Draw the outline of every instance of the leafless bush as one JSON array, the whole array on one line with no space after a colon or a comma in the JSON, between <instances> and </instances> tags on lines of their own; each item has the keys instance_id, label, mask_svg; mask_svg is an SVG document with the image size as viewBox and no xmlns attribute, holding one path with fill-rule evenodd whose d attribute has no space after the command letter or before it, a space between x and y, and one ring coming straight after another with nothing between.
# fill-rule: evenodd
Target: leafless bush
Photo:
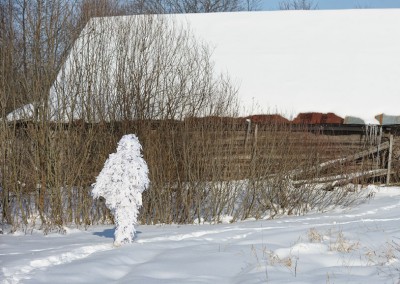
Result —
<instances>
[{"instance_id":1,"label":"leafless bush","mask_svg":"<svg viewBox=\"0 0 400 284\"><path fill-rule=\"evenodd\" d=\"M187 29L176 24L172 18L165 16L137 16L135 17L120 17L96 19L90 22L82 32L70 54L51 91L50 115L53 120L67 120L82 119L89 122L130 120L137 119L182 119L188 116L198 116L229 113L235 112L234 100L235 90L226 78L215 78L208 48L204 45L198 44L190 35Z\"/></svg>"},{"instance_id":2,"label":"leafless bush","mask_svg":"<svg viewBox=\"0 0 400 284\"><path fill-rule=\"evenodd\" d=\"M349 189L337 189L329 190L311 182L314 177L319 177L317 172L311 173L319 161L316 155L328 146L326 141L317 146L316 141L325 136L293 132L285 125L282 129L269 127L267 131L259 131L256 145L253 138L247 141L251 146L245 147L246 125L244 119L232 119L228 124L224 118L213 117L208 119L189 119L184 121L166 120L154 120L111 123L49 123L48 130L51 135L40 145L41 130L33 123L18 131L19 135L7 150L3 181L4 188L8 190L13 202L18 204L17 211L5 214L15 220L19 215L26 221L38 212L38 219L46 228L59 227L66 223L85 225L112 221L106 209L99 203L93 204L90 195L90 185L100 170L109 153L113 151L119 137L125 133L138 133L150 171L151 187L145 192L140 218L143 223L166 223L221 222L227 214L233 221L253 217L258 218L280 214L302 214L311 209L325 210L331 206L345 204L358 196ZM309 183L297 185L290 175L301 166L305 175L298 178ZM34 204L33 208L23 205Z\"/></svg>"},{"instance_id":3,"label":"leafless bush","mask_svg":"<svg viewBox=\"0 0 400 284\"><path fill-rule=\"evenodd\" d=\"M79 38L50 92L49 105L41 94L49 85L49 77L34 89L36 95L33 107L19 113L18 118L30 118L31 122L23 123L2 121L1 151L2 179L2 215L9 224L20 218L26 223L30 216L30 209L22 203L26 194L34 196L34 203L42 225L46 227L61 226L65 223L88 224L92 222L92 206L88 188L101 168L105 159L112 150L119 136L128 132L138 133L149 149L146 153L149 159L163 168L154 168L154 189L160 183L160 191L169 183L180 194L165 196L170 203L176 198L175 212L168 218L163 215L162 220L186 222L193 206L189 204L182 211L178 206L191 202L193 193L187 194L186 185L182 187L182 181L187 181L180 169L192 161L182 161L181 151L191 149L189 135L183 127L175 128L173 121L188 116L214 115L219 114L234 115L236 110L235 101L236 91L227 78L214 76L208 48L204 45L198 45L186 29L177 26L171 18L154 16L139 16L132 18L101 19L88 25ZM153 123L162 122L155 127L166 127L153 136ZM9 211L17 204L19 214ZM116 21L115 29L110 29L112 21ZM191 172L185 172L189 179L193 179ZM157 174L161 169L161 176L158 180Z\"/></svg>"}]
</instances>

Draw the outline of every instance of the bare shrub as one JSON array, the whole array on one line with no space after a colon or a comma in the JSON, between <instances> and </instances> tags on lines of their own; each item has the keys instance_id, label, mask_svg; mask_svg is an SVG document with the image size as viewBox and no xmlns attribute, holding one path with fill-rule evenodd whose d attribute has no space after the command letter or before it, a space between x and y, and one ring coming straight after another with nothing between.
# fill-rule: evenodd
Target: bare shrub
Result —
<instances>
[{"instance_id":1,"label":"bare shrub","mask_svg":"<svg viewBox=\"0 0 400 284\"><path fill-rule=\"evenodd\" d=\"M140 216L141 223L169 223L220 222L226 216L231 216L233 221L249 218L273 217L279 214L303 214L312 209L325 210L333 206L347 205L359 197L353 187L327 188L318 183L313 184L313 179L320 176L315 167L320 161L322 151L329 145L324 136L294 132L287 126L275 129L269 126L266 131L259 131L256 144L253 137L247 141L252 147L244 147L247 128L245 120L213 116L206 118L191 118L184 121L168 120L147 120L123 122L86 123L82 121L74 123L49 123L42 129L33 123L28 123L25 128L17 128L18 137L10 136L12 147L5 147L5 166L3 172L3 187L8 189L13 202L19 204L17 212L9 212L3 216L22 216L25 221L37 211L45 227L59 227L66 223L73 223L86 226L95 223L112 222L112 218L101 203L92 204L88 187L100 170L108 154L112 152L119 137L126 133L138 133L143 145L144 156L149 166L151 186L143 196L143 206ZM300 166L304 172L296 180L294 175ZM44 129L49 132L47 140L41 140ZM23 205L29 203L35 204L33 208ZM315 139L325 140L316 144Z\"/></svg>"},{"instance_id":2,"label":"bare shrub","mask_svg":"<svg viewBox=\"0 0 400 284\"><path fill-rule=\"evenodd\" d=\"M342 231L339 231L337 236L335 242L331 243L329 247L331 251L337 251L343 253L348 253L356 249L360 246L359 242L353 242L346 239Z\"/></svg>"},{"instance_id":3,"label":"bare shrub","mask_svg":"<svg viewBox=\"0 0 400 284\"><path fill-rule=\"evenodd\" d=\"M198 45L184 28L176 26L172 19L146 16L137 16L128 21L124 18L103 19L88 25L72 51L50 92L49 105L40 100L35 105L34 117L31 122L15 123L2 122L1 152L2 178L2 215L10 224L21 218L26 224L31 215L31 209L24 205L25 195L33 196L33 211L38 212L43 229L58 227L70 222L85 225L110 219L107 212L99 212L90 201L89 188L105 159L115 146L116 141L125 133L136 133L144 141L145 157L151 163L152 189L149 194L148 207L142 217L150 222L192 222L195 209L198 214L205 194L200 187L207 168L206 160L200 157L204 153L194 141L199 138L191 136L190 127L180 121L185 117L222 114L234 115L236 111L235 99L236 91L226 77L215 77L208 50L205 45ZM110 30L110 25L113 20L117 21L117 30ZM25 116L32 118L32 112L28 111Z\"/></svg>"},{"instance_id":4,"label":"bare shrub","mask_svg":"<svg viewBox=\"0 0 400 284\"><path fill-rule=\"evenodd\" d=\"M323 237L315 228L311 228L308 232L308 237L310 242L322 243L321 242L323 241Z\"/></svg>"}]
</instances>

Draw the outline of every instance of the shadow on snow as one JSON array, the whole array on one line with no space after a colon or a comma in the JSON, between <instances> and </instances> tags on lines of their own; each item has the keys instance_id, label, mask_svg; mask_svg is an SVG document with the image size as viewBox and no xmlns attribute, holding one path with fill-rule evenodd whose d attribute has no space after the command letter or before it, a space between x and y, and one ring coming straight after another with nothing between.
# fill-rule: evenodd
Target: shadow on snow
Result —
<instances>
[{"instance_id":1,"label":"shadow on snow","mask_svg":"<svg viewBox=\"0 0 400 284\"><path fill-rule=\"evenodd\" d=\"M115 228L111 229L105 229L104 231L100 232L94 232L93 235L101 237L110 238L114 239ZM137 235L142 233L140 231L136 231L135 236L135 240L137 236Z\"/></svg>"}]
</instances>

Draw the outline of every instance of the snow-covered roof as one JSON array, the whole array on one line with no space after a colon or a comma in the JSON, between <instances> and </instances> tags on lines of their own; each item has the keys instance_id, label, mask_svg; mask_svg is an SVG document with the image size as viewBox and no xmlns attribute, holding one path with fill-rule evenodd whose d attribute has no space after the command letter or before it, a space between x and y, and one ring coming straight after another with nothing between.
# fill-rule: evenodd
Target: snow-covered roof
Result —
<instances>
[{"instance_id":1,"label":"snow-covered roof","mask_svg":"<svg viewBox=\"0 0 400 284\"><path fill-rule=\"evenodd\" d=\"M227 72L239 87L239 97L241 105L240 115L245 115L261 113L279 113L291 119L301 112L332 112L342 117L349 116L362 118L366 123L377 123L376 114L399 115L400 95L400 9L375 10L371 9L359 9L355 10L336 10L247 12L173 15L175 22L189 25L191 30L197 38L208 43L213 50L212 57L218 72ZM54 97L55 90L67 96L63 82L73 66L84 60L81 50L97 41L95 37L85 36L85 31L72 50L77 54L68 58L52 89L50 97L53 109L57 109ZM106 60L115 60L106 47L93 55L97 61L99 57L106 57ZM94 18L86 30L104 25L104 18ZM85 86L88 76L74 75L71 80L78 80L79 84L67 84ZM106 20L111 30L122 23L115 17ZM92 77L101 77L106 70L96 70ZM103 84L109 89L101 88L102 92L112 92L112 84ZM108 44L117 39L109 39Z\"/></svg>"},{"instance_id":2,"label":"snow-covered roof","mask_svg":"<svg viewBox=\"0 0 400 284\"><path fill-rule=\"evenodd\" d=\"M245 107L241 113L280 112L290 118L300 112L333 112L342 117L349 115L362 118L368 123L377 123L373 116L382 113L396 115L400 115L400 9L375 10L371 9L352 10L276 11L178 15L177 20L188 21L197 36L209 42L214 49L213 58L219 70L226 71L240 84L239 95Z\"/></svg>"},{"instance_id":3,"label":"snow-covered roof","mask_svg":"<svg viewBox=\"0 0 400 284\"><path fill-rule=\"evenodd\" d=\"M27 104L13 111L6 116L6 120L9 121L23 120L26 118L32 118L34 115L34 110L35 108L33 104Z\"/></svg>"}]
</instances>

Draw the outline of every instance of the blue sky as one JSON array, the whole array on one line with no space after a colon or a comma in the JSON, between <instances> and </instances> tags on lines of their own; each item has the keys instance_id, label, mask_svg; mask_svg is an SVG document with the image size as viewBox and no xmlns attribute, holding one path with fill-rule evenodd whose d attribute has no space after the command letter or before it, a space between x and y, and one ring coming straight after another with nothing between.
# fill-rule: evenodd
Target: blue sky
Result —
<instances>
[{"instance_id":1,"label":"blue sky","mask_svg":"<svg viewBox=\"0 0 400 284\"><path fill-rule=\"evenodd\" d=\"M318 9L350 9L359 7L368 8L400 8L400 0L313 0L313 3L318 4ZM279 2L286 1L284 0L261 0L260 2L262 10L277 10L279 6Z\"/></svg>"}]
</instances>

